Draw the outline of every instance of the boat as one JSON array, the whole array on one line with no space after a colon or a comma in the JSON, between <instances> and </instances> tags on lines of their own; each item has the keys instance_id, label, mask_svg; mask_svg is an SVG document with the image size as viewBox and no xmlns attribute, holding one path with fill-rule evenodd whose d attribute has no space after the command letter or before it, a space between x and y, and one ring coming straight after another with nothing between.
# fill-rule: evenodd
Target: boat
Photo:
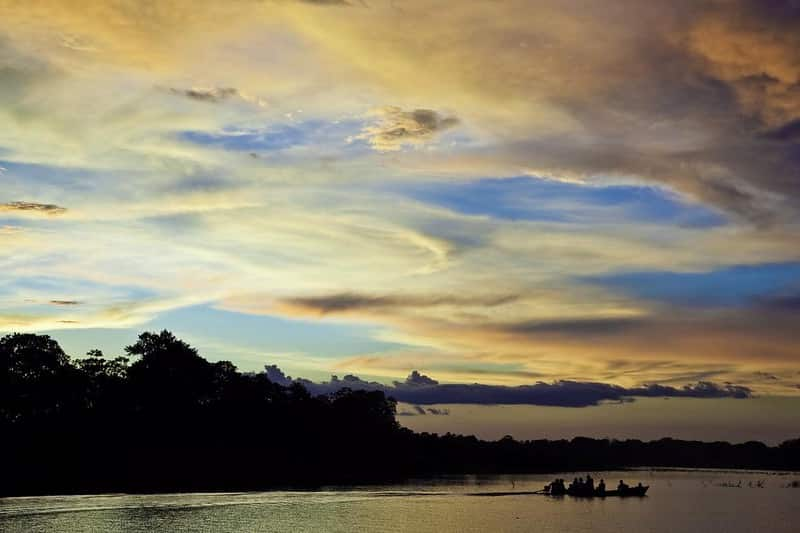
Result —
<instances>
[{"instance_id":1,"label":"boat","mask_svg":"<svg viewBox=\"0 0 800 533\"><path fill-rule=\"evenodd\" d=\"M650 486L637 486L620 489L602 491L585 489L579 490L571 489L551 490L551 485L547 485L544 489L533 491L514 491L492 492L473 492L463 493L467 496L492 497L511 496L543 495L557 497L570 496L578 498L594 498L617 497L641 497L645 496Z\"/></svg>"},{"instance_id":2,"label":"boat","mask_svg":"<svg viewBox=\"0 0 800 533\"><path fill-rule=\"evenodd\" d=\"M551 490L549 486L544 489L542 493L551 496L562 496L566 495L574 497L586 498L623 497L644 497L649 489L649 485L637 485L639 486L627 487L620 489L600 491L596 489L580 488L576 489L556 490Z\"/></svg>"},{"instance_id":3,"label":"boat","mask_svg":"<svg viewBox=\"0 0 800 533\"><path fill-rule=\"evenodd\" d=\"M567 491L567 495L578 497L641 497L645 496L649 488L649 484L648 486L635 486L622 489L608 490L601 492L596 490L592 491L583 491L579 490L573 491Z\"/></svg>"}]
</instances>

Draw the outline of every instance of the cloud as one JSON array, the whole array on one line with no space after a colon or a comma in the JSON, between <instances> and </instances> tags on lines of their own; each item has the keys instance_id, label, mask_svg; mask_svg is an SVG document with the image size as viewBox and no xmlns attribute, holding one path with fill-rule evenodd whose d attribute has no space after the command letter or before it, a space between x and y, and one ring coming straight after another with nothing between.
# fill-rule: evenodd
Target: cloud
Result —
<instances>
[{"instance_id":1,"label":"cloud","mask_svg":"<svg viewBox=\"0 0 800 533\"><path fill-rule=\"evenodd\" d=\"M395 386L434 386L439 384L439 382L425 375L420 374L417 370L413 370L406 379L404 383L395 382Z\"/></svg>"},{"instance_id":2,"label":"cloud","mask_svg":"<svg viewBox=\"0 0 800 533\"><path fill-rule=\"evenodd\" d=\"M54 300L50 300L49 304L60 306L73 306L81 304L81 302L73 300L64 300L56 299Z\"/></svg>"},{"instance_id":3,"label":"cloud","mask_svg":"<svg viewBox=\"0 0 800 533\"><path fill-rule=\"evenodd\" d=\"M274 365L265 365L264 370L267 378L274 383L286 386L292 383L291 377L287 376L282 372L278 366L273 364Z\"/></svg>"},{"instance_id":4,"label":"cloud","mask_svg":"<svg viewBox=\"0 0 800 533\"><path fill-rule=\"evenodd\" d=\"M758 378L772 381L776 381L780 379L776 376L772 374L765 372L756 372L755 374Z\"/></svg>"},{"instance_id":5,"label":"cloud","mask_svg":"<svg viewBox=\"0 0 800 533\"><path fill-rule=\"evenodd\" d=\"M586 286L585 277L644 271L700 272L729 265L798 260L797 136L798 18L792 3L731 0L648 2L632 0L457 2L442 10L423 0L369 1L369 9L325 9L296 2L232 2L169 0L150 10L126 0L76 10L71 0L5 3L0 26L0 165L6 198L51 198L71 207L57 226L23 219L18 230L0 227L4 252L0 277L8 327L57 328L56 311L80 314L81 327L135 327L193 302L213 302L217 308L284 319L311 329L344 320L355 336L390 344L392 352L347 353L333 365L344 373L391 376L400 368L431 368L446 381L495 380L511 385L531 380L612 381L623 384L752 379L752 370L793 368L798 360L796 290L764 295L740 309L690 309L608 286ZM397 191L412 184L465 182L522 175L569 181L598 192L607 217L596 217L593 206L573 199L550 207L584 215L579 219L536 220L523 216L498 221L494 202L533 214L547 199L490 197L477 191L464 200L488 209L459 209L412 200ZM676 192L683 203L727 212L715 227L688 227L652 216L627 217L630 198L649 188ZM253 156L221 146L185 141L180 132L277 134L279 141L292 140L281 124L299 125L311 131L336 131ZM97 283L103 290L40 292L36 304L15 304L41 278ZM40 305L54 294L71 295L92 305L56 308ZM625 200L604 186L621 182L632 189ZM397 105L380 110L361 131L366 112L383 102ZM3 213L48 213L4 205ZM235 332L206 333L236 344ZM629 365L611 370L606 363L621 360ZM366 142L347 144L348 134ZM141 290L119 296L125 286Z\"/></svg>"},{"instance_id":6,"label":"cloud","mask_svg":"<svg viewBox=\"0 0 800 533\"><path fill-rule=\"evenodd\" d=\"M790 301L785 305L766 306L754 305L737 308L711 310L662 305L638 316L558 320L510 321L501 323L464 325L444 322L414 323L420 334L457 339L461 350L478 352L489 351L506 354L498 360L520 363L535 369L537 364L541 365L542 353L558 354L557 358L565 370L580 361L586 373L598 372L589 369L599 362L623 358L637 361L672 360L699 362L710 366L723 362L734 363L745 368L767 363L780 367L791 365L798 355L797 345L792 339L798 323Z\"/></svg>"},{"instance_id":7,"label":"cloud","mask_svg":"<svg viewBox=\"0 0 800 533\"><path fill-rule=\"evenodd\" d=\"M330 381L319 383L303 379L297 379L313 394L329 394L344 388L356 390L379 390L401 402L412 404L413 414L446 414L435 409L425 409L420 405L445 404L516 405L530 405L572 407L586 407L609 401L625 401L638 397L734 398L738 399L749 398L753 393L748 387L727 383L720 384L704 381L677 387L667 385L651 384L627 388L607 383L561 380L550 383L540 382L532 385L510 386L477 384L443 384L414 370L403 383L396 381L391 385L365 381L353 375L348 375L341 379L333 375ZM285 383L282 374L271 365L267 370Z\"/></svg>"},{"instance_id":8,"label":"cloud","mask_svg":"<svg viewBox=\"0 0 800 533\"><path fill-rule=\"evenodd\" d=\"M764 299L759 303L768 309L775 309L790 312L800 311L800 294L788 294L781 296L776 296Z\"/></svg>"},{"instance_id":9,"label":"cloud","mask_svg":"<svg viewBox=\"0 0 800 533\"><path fill-rule=\"evenodd\" d=\"M377 151L397 151L408 145L417 145L429 142L441 133L459 124L459 119L453 116L443 116L434 110L426 109L416 109L409 111L405 111L398 107L388 106L375 112L379 118L378 123L364 128L361 134L352 137L352 139L364 139Z\"/></svg>"},{"instance_id":10,"label":"cloud","mask_svg":"<svg viewBox=\"0 0 800 533\"><path fill-rule=\"evenodd\" d=\"M594 336L623 334L640 327L644 319L640 318L623 318L610 317L606 318L591 318L564 320L521 322L507 325L503 328L513 334L529 335L534 336L540 334L561 334L581 336Z\"/></svg>"},{"instance_id":11,"label":"cloud","mask_svg":"<svg viewBox=\"0 0 800 533\"><path fill-rule=\"evenodd\" d=\"M0 204L0 212L25 212L38 213L48 215L60 215L66 212L67 208L52 204L47 204L23 201L14 201Z\"/></svg>"},{"instance_id":12,"label":"cloud","mask_svg":"<svg viewBox=\"0 0 800 533\"><path fill-rule=\"evenodd\" d=\"M543 175L590 181L609 176L659 183L759 224L786 216L798 217L792 177L797 163L791 147L764 144L763 132L798 117L800 99L797 8L765 9L762 2L746 0L671 3L654 6L631 0L616 2L613 10L599 0L581 3L581 14L562 2L505 2L502 8L469 2L447 10L435 10L423 1L405 2L402 10L393 9L391 3L376 2L363 12L305 14L298 26L338 59L356 64L381 87L410 101L426 101L434 109L444 106L457 110L459 118L485 135L459 150L417 154L396 162L404 168L437 172L514 175L524 169ZM398 148L391 125L375 127L365 134L385 150Z\"/></svg>"},{"instance_id":13,"label":"cloud","mask_svg":"<svg viewBox=\"0 0 800 533\"><path fill-rule=\"evenodd\" d=\"M197 101L216 104L231 100L238 100L255 104L262 107L267 104L264 100L248 95L233 87L219 87L215 88L194 88L184 89L170 88L169 91L173 94L183 96L189 99Z\"/></svg>"},{"instance_id":14,"label":"cloud","mask_svg":"<svg viewBox=\"0 0 800 533\"><path fill-rule=\"evenodd\" d=\"M760 2L756 0L741 0L729 6L722 5L701 15L689 34L689 48L708 61L709 70L733 89L743 110L768 124L780 123L800 115L800 85L798 75L800 68L798 49L800 42L796 31L800 22L800 10L792 1Z\"/></svg>"},{"instance_id":15,"label":"cloud","mask_svg":"<svg viewBox=\"0 0 800 533\"><path fill-rule=\"evenodd\" d=\"M298 1L314 5L339 5L343 6L352 5L346 0L298 0Z\"/></svg>"},{"instance_id":16,"label":"cloud","mask_svg":"<svg viewBox=\"0 0 800 533\"><path fill-rule=\"evenodd\" d=\"M781 125L774 129L764 132L763 137L770 140L777 141L784 141L793 142L800 141L800 118Z\"/></svg>"},{"instance_id":17,"label":"cloud","mask_svg":"<svg viewBox=\"0 0 800 533\"><path fill-rule=\"evenodd\" d=\"M233 98L239 97L239 91L234 88L202 88L180 89L170 88L170 92L174 94L181 95L191 99L204 102L217 103Z\"/></svg>"},{"instance_id":18,"label":"cloud","mask_svg":"<svg viewBox=\"0 0 800 533\"><path fill-rule=\"evenodd\" d=\"M279 304L283 309L306 313L330 314L365 311L413 309L446 306L462 307L467 306L497 306L512 302L518 298L513 295L504 295L493 297L461 297L448 295L442 296L386 295L374 295L355 293L334 294L325 296L289 298L282 300Z\"/></svg>"},{"instance_id":19,"label":"cloud","mask_svg":"<svg viewBox=\"0 0 800 533\"><path fill-rule=\"evenodd\" d=\"M430 407L426 408L419 405L412 405L410 410L402 409L397 412L397 416L424 416L429 414L435 416L448 416L451 412L447 409L438 408Z\"/></svg>"}]
</instances>

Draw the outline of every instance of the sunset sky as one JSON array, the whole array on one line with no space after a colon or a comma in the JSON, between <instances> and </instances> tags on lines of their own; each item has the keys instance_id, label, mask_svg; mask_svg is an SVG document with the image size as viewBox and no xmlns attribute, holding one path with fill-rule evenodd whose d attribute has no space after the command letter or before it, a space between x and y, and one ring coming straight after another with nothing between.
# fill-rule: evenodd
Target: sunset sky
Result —
<instances>
[{"instance_id":1,"label":"sunset sky","mask_svg":"<svg viewBox=\"0 0 800 533\"><path fill-rule=\"evenodd\" d=\"M473 402L449 402L444 417L403 404L403 422L420 428L530 437L584 433L780 439L798 435L800 404L800 3L790 0L471 0L445 3L427 0L114 0L0 0L0 332L27 331L50 334L74 357L96 346L115 356L142 331L169 328L211 360L228 359L247 372L275 364L288 375L320 381L349 374L390 386L416 370L442 384L528 385L561 383L558 394L576 394L565 382L607 384L634 391L657 384L680 392L668 401L651 392L631 393L636 401L585 407L542 407L537 399L502 408L477 393Z\"/></svg>"}]
</instances>

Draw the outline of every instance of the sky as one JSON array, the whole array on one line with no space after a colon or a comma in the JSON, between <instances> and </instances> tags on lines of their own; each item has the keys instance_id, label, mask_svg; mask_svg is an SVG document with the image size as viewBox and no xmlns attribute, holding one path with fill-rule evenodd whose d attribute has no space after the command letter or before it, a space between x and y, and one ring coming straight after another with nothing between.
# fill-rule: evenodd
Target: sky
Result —
<instances>
[{"instance_id":1,"label":"sky","mask_svg":"<svg viewBox=\"0 0 800 533\"><path fill-rule=\"evenodd\" d=\"M0 0L0 333L27 331L49 334L76 358L95 347L116 355L142 331L169 328L212 360L230 359L243 371L261 371L266 364L323 389L341 375L404 395L401 422L417 428L548 437L584 432L603 435L694 434L701 438L796 438L800 400L800 6L795 0L527 0L436 2L425 0L114 0ZM772 421L767 429L752 421L757 414Z\"/></svg>"}]
</instances>

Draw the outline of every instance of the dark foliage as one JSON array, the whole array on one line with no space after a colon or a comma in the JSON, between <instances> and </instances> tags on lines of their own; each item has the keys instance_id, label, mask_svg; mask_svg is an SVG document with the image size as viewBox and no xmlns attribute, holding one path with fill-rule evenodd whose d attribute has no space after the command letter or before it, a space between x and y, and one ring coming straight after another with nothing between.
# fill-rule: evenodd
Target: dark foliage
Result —
<instances>
[{"instance_id":1,"label":"dark foliage","mask_svg":"<svg viewBox=\"0 0 800 533\"><path fill-rule=\"evenodd\" d=\"M229 361L207 362L190 346L164 330L160 333L143 333L135 344L126 348L127 357L108 359L99 351L91 351L86 358L73 361L47 335L15 334L0 338L0 452L4 458L0 494L65 493L111 491L233 490L258 489L282 486L311 487L327 484L379 482L432 474L526 472L652 466L800 469L800 439L772 448L756 442L742 444L689 442L666 439L650 442L597 440L578 437L570 441L516 441L509 437L491 443L471 436L418 434L396 424L395 401L382 392L344 389L329 395L312 396L298 382L286 387L270 381L265 374L242 374Z\"/></svg>"}]
</instances>

